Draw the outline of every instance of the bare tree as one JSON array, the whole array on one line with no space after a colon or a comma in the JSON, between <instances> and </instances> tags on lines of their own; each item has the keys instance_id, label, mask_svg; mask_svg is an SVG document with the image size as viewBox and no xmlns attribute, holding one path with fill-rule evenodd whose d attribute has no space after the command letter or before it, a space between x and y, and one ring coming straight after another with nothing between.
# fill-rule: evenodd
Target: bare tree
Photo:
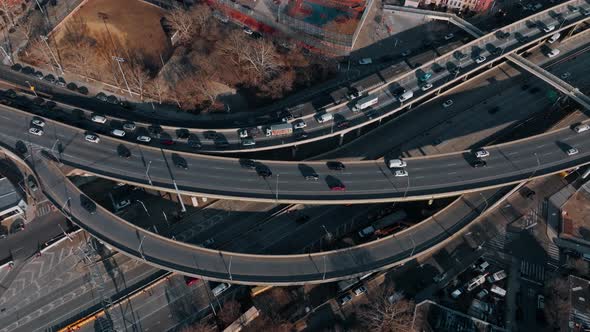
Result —
<instances>
[{"instance_id":1,"label":"bare tree","mask_svg":"<svg viewBox=\"0 0 590 332\"><path fill-rule=\"evenodd\" d=\"M219 320L221 321L224 326L228 326L234 322L234 321L240 317L241 313L241 307L240 303L235 300L229 300L224 303L223 306L218 315Z\"/></svg>"},{"instance_id":2,"label":"bare tree","mask_svg":"<svg viewBox=\"0 0 590 332\"><path fill-rule=\"evenodd\" d=\"M27 15L24 19L22 19L18 27L18 28L22 33L25 37L27 41L36 37L40 35L41 28L43 24L43 19L38 11L33 11Z\"/></svg>"},{"instance_id":3,"label":"bare tree","mask_svg":"<svg viewBox=\"0 0 590 332\"><path fill-rule=\"evenodd\" d=\"M15 23L15 11L19 8L21 7L21 3L16 1L11 1L4 0L0 1L0 10L1 10L8 21L8 22L12 27Z\"/></svg>"},{"instance_id":4,"label":"bare tree","mask_svg":"<svg viewBox=\"0 0 590 332\"><path fill-rule=\"evenodd\" d=\"M70 49L64 54L65 62L67 66L70 70L79 74L83 76L88 80L88 78L97 76L94 70L96 66L95 58L93 49L89 45L85 43L80 43L76 49Z\"/></svg>"},{"instance_id":5,"label":"bare tree","mask_svg":"<svg viewBox=\"0 0 590 332\"><path fill-rule=\"evenodd\" d=\"M191 12L181 8L176 8L171 10L170 10L166 16L167 20L169 21L172 28L176 31L178 38L179 42L184 43L190 41L194 33L195 25L195 19L191 13Z\"/></svg>"},{"instance_id":6,"label":"bare tree","mask_svg":"<svg viewBox=\"0 0 590 332\"><path fill-rule=\"evenodd\" d=\"M202 4L200 5L193 6L190 13L193 18L193 22L199 34L203 34L208 28L210 24L211 20L212 12L211 8L207 5Z\"/></svg>"},{"instance_id":7,"label":"bare tree","mask_svg":"<svg viewBox=\"0 0 590 332\"><path fill-rule=\"evenodd\" d=\"M544 310L548 321L549 325L558 325L560 324L559 320L569 317L570 304L569 293L569 280L564 278L554 278L545 283L545 289L547 296Z\"/></svg>"},{"instance_id":8,"label":"bare tree","mask_svg":"<svg viewBox=\"0 0 590 332\"><path fill-rule=\"evenodd\" d=\"M158 103L161 104L168 90L168 85L166 81L160 76L158 76L148 81L147 83L146 90L147 88L147 93L153 96L157 96L158 98Z\"/></svg>"},{"instance_id":9,"label":"bare tree","mask_svg":"<svg viewBox=\"0 0 590 332\"><path fill-rule=\"evenodd\" d=\"M215 332L219 330L214 326L206 322L201 321L191 326L185 328L180 331L185 332Z\"/></svg>"},{"instance_id":10,"label":"bare tree","mask_svg":"<svg viewBox=\"0 0 590 332\"><path fill-rule=\"evenodd\" d=\"M370 297L370 304L365 306L360 310L359 317L364 326L370 331L391 332L404 332L412 330L412 325L413 311L415 306L413 302L403 299L390 303L388 299L389 291L382 291Z\"/></svg>"},{"instance_id":11,"label":"bare tree","mask_svg":"<svg viewBox=\"0 0 590 332\"><path fill-rule=\"evenodd\" d=\"M275 46L269 41L265 39L259 39L254 42L248 43L241 54L241 60L245 62L245 66L254 74L254 84L257 84L275 74L279 65L278 61L279 59Z\"/></svg>"}]
</instances>

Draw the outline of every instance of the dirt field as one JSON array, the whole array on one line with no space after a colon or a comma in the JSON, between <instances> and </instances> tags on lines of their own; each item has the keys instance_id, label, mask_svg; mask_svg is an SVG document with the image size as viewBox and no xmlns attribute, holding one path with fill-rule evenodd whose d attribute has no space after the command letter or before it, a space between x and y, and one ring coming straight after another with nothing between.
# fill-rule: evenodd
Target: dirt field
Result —
<instances>
[{"instance_id":1,"label":"dirt field","mask_svg":"<svg viewBox=\"0 0 590 332\"><path fill-rule=\"evenodd\" d=\"M59 45L64 33L63 28L69 21L81 19L87 24L90 35L99 35L106 32L106 28L114 39L118 39L130 49L139 50L150 63L161 66L160 55L166 60L168 54L171 50L171 45L160 24L160 19L165 15L165 11L161 9L138 0L89 0L79 8L75 14L71 16L61 25L60 30L53 32L53 36ZM101 16L105 18L104 22Z\"/></svg>"}]
</instances>

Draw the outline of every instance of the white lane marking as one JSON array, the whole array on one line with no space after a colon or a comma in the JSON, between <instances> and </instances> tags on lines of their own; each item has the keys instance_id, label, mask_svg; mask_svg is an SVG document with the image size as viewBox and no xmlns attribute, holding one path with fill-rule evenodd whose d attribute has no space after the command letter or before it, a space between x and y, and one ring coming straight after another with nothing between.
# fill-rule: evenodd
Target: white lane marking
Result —
<instances>
[{"instance_id":1,"label":"white lane marking","mask_svg":"<svg viewBox=\"0 0 590 332\"><path fill-rule=\"evenodd\" d=\"M508 155L514 155L520 153L518 151L514 151L507 154Z\"/></svg>"},{"instance_id":2,"label":"white lane marking","mask_svg":"<svg viewBox=\"0 0 590 332\"><path fill-rule=\"evenodd\" d=\"M449 175L457 174L457 172L448 172L450 173L446 173Z\"/></svg>"}]
</instances>

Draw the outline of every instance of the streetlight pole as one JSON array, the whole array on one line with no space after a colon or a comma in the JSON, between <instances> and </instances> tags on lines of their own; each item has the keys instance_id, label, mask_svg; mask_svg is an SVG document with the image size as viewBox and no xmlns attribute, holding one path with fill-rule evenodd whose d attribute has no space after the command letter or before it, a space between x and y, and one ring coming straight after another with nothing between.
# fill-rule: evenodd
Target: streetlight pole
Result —
<instances>
[{"instance_id":1,"label":"streetlight pole","mask_svg":"<svg viewBox=\"0 0 590 332\"><path fill-rule=\"evenodd\" d=\"M153 184L151 178L149 174L149 170L152 162L151 160L147 162L149 163L148 164L146 170L146 178L147 178L150 185L151 187Z\"/></svg>"},{"instance_id":2,"label":"streetlight pole","mask_svg":"<svg viewBox=\"0 0 590 332\"><path fill-rule=\"evenodd\" d=\"M62 75L64 74L63 68L62 67L55 55L53 51L47 42L48 38L47 36L41 35L40 37L44 42L50 53L53 59L57 65Z\"/></svg>"},{"instance_id":3,"label":"streetlight pole","mask_svg":"<svg viewBox=\"0 0 590 332\"><path fill-rule=\"evenodd\" d=\"M145 262L147 262L147 261L143 253L143 246L142 248L143 242L146 236L144 234L141 240L139 245L138 250L140 253L140 254Z\"/></svg>"},{"instance_id":4,"label":"streetlight pole","mask_svg":"<svg viewBox=\"0 0 590 332\"><path fill-rule=\"evenodd\" d=\"M485 205L483 209L480 214L484 212L488 207L488 201L484 195L481 192L479 193L482 198L484 199Z\"/></svg>"},{"instance_id":5,"label":"streetlight pole","mask_svg":"<svg viewBox=\"0 0 590 332\"><path fill-rule=\"evenodd\" d=\"M278 204L279 193L278 191L279 189L279 175L281 175L277 173L276 180L275 197Z\"/></svg>"},{"instance_id":6,"label":"streetlight pole","mask_svg":"<svg viewBox=\"0 0 590 332\"><path fill-rule=\"evenodd\" d=\"M180 193L175 180L173 180L173 184L178 197L179 201L181 205L181 212L186 212L186 208L184 204Z\"/></svg>"},{"instance_id":7,"label":"streetlight pole","mask_svg":"<svg viewBox=\"0 0 590 332\"><path fill-rule=\"evenodd\" d=\"M125 59L120 57L114 56L112 56L113 60L117 61L118 67L121 73L125 83L130 96L132 97L132 93L129 86L124 73L121 66L121 63L125 61Z\"/></svg>"},{"instance_id":8,"label":"streetlight pole","mask_svg":"<svg viewBox=\"0 0 590 332\"><path fill-rule=\"evenodd\" d=\"M56 160L60 160L61 163L60 157L59 159L57 154L56 156L56 154L55 149L58 143L60 142L59 139L56 139L56 140L52 146L51 151L52 154Z\"/></svg>"},{"instance_id":9,"label":"streetlight pole","mask_svg":"<svg viewBox=\"0 0 590 332\"><path fill-rule=\"evenodd\" d=\"M144 210L149 217L150 215L150 214L147 209L144 203L140 200L135 200L142 205Z\"/></svg>"},{"instance_id":10,"label":"streetlight pole","mask_svg":"<svg viewBox=\"0 0 590 332\"><path fill-rule=\"evenodd\" d=\"M0 46L0 48L5 55L9 60L10 64L14 64L14 62L11 55L7 52L3 46Z\"/></svg>"}]
</instances>

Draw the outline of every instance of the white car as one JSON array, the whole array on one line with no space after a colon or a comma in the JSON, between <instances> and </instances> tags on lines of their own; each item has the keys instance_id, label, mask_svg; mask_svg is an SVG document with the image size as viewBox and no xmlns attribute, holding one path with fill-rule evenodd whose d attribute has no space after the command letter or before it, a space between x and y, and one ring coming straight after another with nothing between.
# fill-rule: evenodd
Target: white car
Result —
<instances>
[{"instance_id":1,"label":"white car","mask_svg":"<svg viewBox=\"0 0 590 332\"><path fill-rule=\"evenodd\" d=\"M422 84L421 89L422 91L426 91L433 87L434 86L430 83L427 83L423 85Z\"/></svg>"},{"instance_id":2,"label":"white car","mask_svg":"<svg viewBox=\"0 0 590 332\"><path fill-rule=\"evenodd\" d=\"M241 138L245 138L249 136L249 134L247 130L248 129L241 129L239 130L238 131L239 137Z\"/></svg>"},{"instance_id":3,"label":"white car","mask_svg":"<svg viewBox=\"0 0 590 332\"><path fill-rule=\"evenodd\" d=\"M454 34L452 33L450 33L446 35L444 37L445 40L450 40L454 38Z\"/></svg>"},{"instance_id":4,"label":"white car","mask_svg":"<svg viewBox=\"0 0 590 332\"><path fill-rule=\"evenodd\" d=\"M546 53L546 56L550 58L556 57L556 56L560 54L560 50L558 49L551 49L550 51Z\"/></svg>"},{"instance_id":5,"label":"white car","mask_svg":"<svg viewBox=\"0 0 590 332\"><path fill-rule=\"evenodd\" d=\"M365 286L361 286L359 287L355 289L354 288L353 294L354 292L355 296L359 296L367 292L367 290Z\"/></svg>"},{"instance_id":6,"label":"white car","mask_svg":"<svg viewBox=\"0 0 590 332\"><path fill-rule=\"evenodd\" d=\"M213 295L216 297L220 295L225 291L230 288L231 285L227 283L222 283L220 284L214 288L212 290Z\"/></svg>"},{"instance_id":7,"label":"white car","mask_svg":"<svg viewBox=\"0 0 590 332\"><path fill-rule=\"evenodd\" d=\"M244 138L242 141L242 146L254 146L256 143L254 139L252 138Z\"/></svg>"},{"instance_id":8,"label":"white car","mask_svg":"<svg viewBox=\"0 0 590 332\"><path fill-rule=\"evenodd\" d=\"M249 27L245 26L243 29L244 33L246 33L248 35L252 35L253 33L253 32Z\"/></svg>"},{"instance_id":9,"label":"white car","mask_svg":"<svg viewBox=\"0 0 590 332\"><path fill-rule=\"evenodd\" d=\"M590 125L586 124L581 124L574 127L574 131L577 133L581 133L590 130Z\"/></svg>"},{"instance_id":10,"label":"white car","mask_svg":"<svg viewBox=\"0 0 590 332\"><path fill-rule=\"evenodd\" d=\"M306 127L307 126L304 120L298 120L293 123L294 129L302 129Z\"/></svg>"},{"instance_id":11,"label":"white car","mask_svg":"<svg viewBox=\"0 0 590 332\"><path fill-rule=\"evenodd\" d=\"M480 56L482 55L478 56L475 60L476 63L478 64L482 63L486 61L486 57L484 56Z\"/></svg>"},{"instance_id":12,"label":"white car","mask_svg":"<svg viewBox=\"0 0 590 332\"><path fill-rule=\"evenodd\" d=\"M38 128L33 127L29 129L29 133L30 133L37 136L42 136L44 132L42 132L44 131Z\"/></svg>"},{"instance_id":13,"label":"white car","mask_svg":"<svg viewBox=\"0 0 590 332\"><path fill-rule=\"evenodd\" d=\"M360 59L359 62L360 65L367 65L372 63L372 59L370 58L362 58L364 59Z\"/></svg>"},{"instance_id":14,"label":"white car","mask_svg":"<svg viewBox=\"0 0 590 332\"><path fill-rule=\"evenodd\" d=\"M35 126L43 127L45 126L45 122L43 120L39 119L33 119L32 122L32 124L37 125Z\"/></svg>"},{"instance_id":15,"label":"white car","mask_svg":"<svg viewBox=\"0 0 590 332\"><path fill-rule=\"evenodd\" d=\"M394 174L396 178L397 177L406 177L408 176L408 172L406 170L402 169L398 170L396 170Z\"/></svg>"},{"instance_id":16,"label":"white car","mask_svg":"<svg viewBox=\"0 0 590 332\"><path fill-rule=\"evenodd\" d=\"M482 149L480 149L475 152L475 156L478 158L484 158L489 156L490 155L489 151Z\"/></svg>"},{"instance_id":17,"label":"white car","mask_svg":"<svg viewBox=\"0 0 590 332\"><path fill-rule=\"evenodd\" d=\"M120 137L124 137L126 133L125 131L118 129L114 129L110 132L115 136Z\"/></svg>"},{"instance_id":18,"label":"white car","mask_svg":"<svg viewBox=\"0 0 590 332\"><path fill-rule=\"evenodd\" d=\"M443 107L447 108L453 105L454 101L453 103L453 100L449 99L450 100L446 100L443 104L442 103Z\"/></svg>"},{"instance_id":19,"label":"white car","mask_svg":"<svg viewBox=\"0 0 590 332\"><path fill-rule=\"evenodd\" d=\"M139 135L141 136L137 136L136 140L141 142L148 143L151 141L151 137L147 136Z\"/></svg>"},{"instance_id":20,"label":"white car","mask_svg":"<svg viewBox=\"0 0 590 332\"><path fill-rule=\"evenodd\" d=\"M572 147L573 148L568 149L566 152L568 156L572 156L578 154L579 152L580 151L576 148Z\"/></svg>"},{"instance_id":21,"label":"white car","mask_svg":"<svg viewBox=\"0 0 590 332\"><path fill-rule=\"evenodd\" d=\"M547 33L552 31L556 28L555 27L554 25L548 25L550 26L545 26L543 29L543 31Z\"/></svg>"},{"instance_id":22,"label":"white car","mask_svg":"<svg viewBox=\"0 0 590 332\"><path fill-rule=\"evenodd\" d=\"M85 136L85 140L94 143L99 143L100 139L98 136L91 134L86 134Z\"/></svg>"},{"instance_id":23,"label":"white car","mask_svg":"<svg viewBox=\"0 0 590 332\"><path fill-rule=\"evenodd\" d=\"M107 118L101 115L93 115L91 118L92 121L94 122L103 124L107 122Z\"/></svg>"}]
</instances>

